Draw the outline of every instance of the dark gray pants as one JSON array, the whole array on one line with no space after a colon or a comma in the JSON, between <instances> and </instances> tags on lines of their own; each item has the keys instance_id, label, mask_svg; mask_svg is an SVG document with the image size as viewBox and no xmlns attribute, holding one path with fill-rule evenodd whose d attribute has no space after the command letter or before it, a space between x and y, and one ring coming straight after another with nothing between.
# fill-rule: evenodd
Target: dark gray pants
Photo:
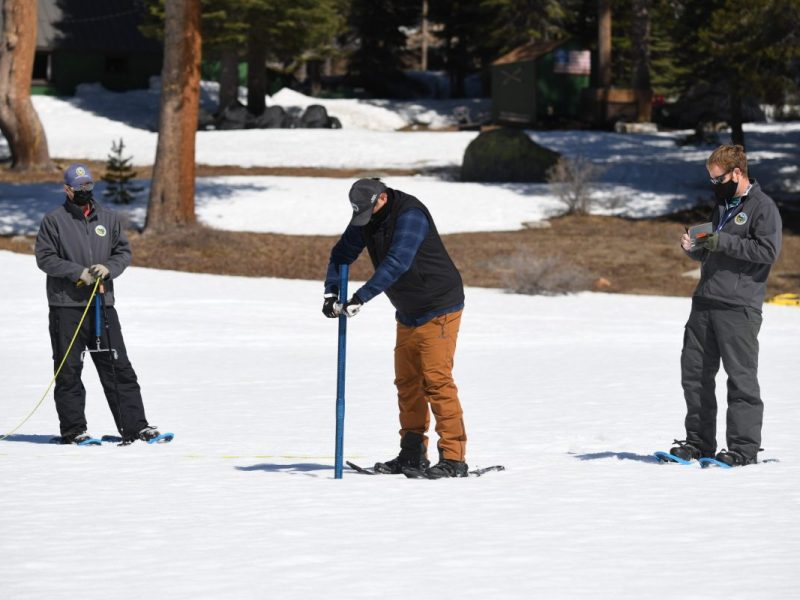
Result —
<instances>
[{"instance_id":1,"label":"dark gray pants","mask_svg":"<svg viewBox=\"0 0 800 600\"><path fill-rule=\"evenodd\" d=\"M138 432L148 425L145 414L140 389L136 375L128 358L117 314L112 306L103 311L101 322L101 348L113 348L117 350L117 358L108 352L86 354L93 360L118 431L126 439L135 438ZM82 350L96 348L96 330L94 304L86 316L70 353L56 381L54 395L62 436L70 436L86 431L85 405L86 391L81 380L83 365L81 354ZM83 312L83 308L50 306L49 326L55 369L60 364ZM105 322L107 316L108 328Z\"/></svg>"},{"instance_id":2,"label":"dark gray pants","mask_svg":"<svg viewBox=\"0 0 800 600\"><path fill-rule=\"evenodd\" d=\"M717 402L715 392L715 379L721 360L727 376L727 417L726 440L728 449L737 451L748 457L755 457L760 447L763 409L757 377L758 355L758 334L762 320L760 312L750 307L713 304L695 298L685 331L681 360L682 382L687 408L685 423L687 441L699 448L704 455L713 455L717 447L716 432Z\"/></svg>"}]
</instances>

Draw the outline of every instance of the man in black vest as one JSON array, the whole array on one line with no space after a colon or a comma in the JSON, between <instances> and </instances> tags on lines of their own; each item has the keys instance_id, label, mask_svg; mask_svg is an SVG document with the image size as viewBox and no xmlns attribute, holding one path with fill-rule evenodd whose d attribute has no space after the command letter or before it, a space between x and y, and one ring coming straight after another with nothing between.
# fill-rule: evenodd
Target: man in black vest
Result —
<instances>
[{"instance_id":1,"label":"man in black vest","mask_svg":"<svg viewBox=\"0 0 800 600\"><path fill-rule=\"evenodd\" d=\"M324 315L332 319L342 314L355 317L364 303L384 291L396 309L397 337L395 352L395 370L400 422L400 453L396 458L374 465L378 473L401 474L404 468L423 469L430 478L467 477L468 469L465 459L466 439L462 410L452 375L453 360L464 302L463 286L460 274L446 251L429 211L417 198L393 189L374 179L360 179L353 184L348 195L354 212L351 222L332 250L325 283ZM338 265L353 263L366 247L376 272L343 306L338 303ZM439 463L431 467L427 457L427 432L430 419L428 405L434 416L438 436Z\"/></svg>"}]
</instances>

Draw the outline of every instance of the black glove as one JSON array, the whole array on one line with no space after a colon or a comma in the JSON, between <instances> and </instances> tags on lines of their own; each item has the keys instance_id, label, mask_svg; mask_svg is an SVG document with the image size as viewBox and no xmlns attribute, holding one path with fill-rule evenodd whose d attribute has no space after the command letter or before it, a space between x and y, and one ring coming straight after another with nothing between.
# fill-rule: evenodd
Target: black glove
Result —
<instances>
[{"instance_id":1,"label":"black glove","mask_svg":"<svg viewBox=\"0 0 800 600\"><path fill-rule=\"evenodd\" d=\"M333 293L324 294L324 301L322 311L325 316L329 318L338 318L341 313L341 304L338 303L338 295Z\"/></svg>"},{"instance_id":2,"label":"black glove","mask_svg":"<svg viewBox=\"0 0 800 600\"><path fill-rule=\"evenodd\" d=\"M356 315L360 310L363 305L363 301L355 293L341 308L341 312L348 317L352 317Z\"/></svg>"},{"instance_id":3,"label":"black glove","mask_svg":"<svg viewBox=\"0 0 800 600\"><path fill-rule=\"evenodd\" d=\"M695 248L706 249L712 252L717 251L719 244L719 232L715 232L709 234L702 237L698 237L695 242Z\"/></svg>"}]
</instances>

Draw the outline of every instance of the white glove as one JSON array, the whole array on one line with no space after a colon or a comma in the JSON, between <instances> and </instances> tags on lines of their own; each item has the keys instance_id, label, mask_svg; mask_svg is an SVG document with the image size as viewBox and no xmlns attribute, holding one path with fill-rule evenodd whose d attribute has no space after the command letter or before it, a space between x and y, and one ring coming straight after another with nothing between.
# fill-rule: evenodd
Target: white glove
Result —
<instances>
[{"instance_id":1,"label":"white glove","mask_svg":"<svg viewBox=\"0 0 800 600\"><path fill-rule=\"evenodd\" d=\"M102 279L106 279L110 276L110 271L105 265L101 264L96 264L89 267L90 273L97 278Z\"/></svg>"},{"instance_id":2,"label":"white glove","mask_svg":"<svg viewBox=\"0 0 800 600\"><path fill-rule=\"evenodd\" d=\"M341 312L347 316L348 318L353 317L359 312L363 305L362 301L355 293L345 304L341 306Z\"/></svg>"},{"instance_id":3,"label":"white glove","mask_svg":"<svg viewBox=\"0 0 800 600\"><path fill-rule=\"evenodd\" d=\"M96 279L90 272L88 268L84 268L79 277L79 279L76 283L77 286L86 285L90 286L95 283Z\"/></svg>"}]
</instances>

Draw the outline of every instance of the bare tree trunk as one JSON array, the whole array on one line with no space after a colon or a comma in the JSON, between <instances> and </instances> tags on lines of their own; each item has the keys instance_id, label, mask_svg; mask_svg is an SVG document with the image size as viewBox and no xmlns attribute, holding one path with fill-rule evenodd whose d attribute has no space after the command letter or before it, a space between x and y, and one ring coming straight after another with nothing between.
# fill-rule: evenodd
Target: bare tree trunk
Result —
<instances>
[{"instance_id":1,"label":"bare tree trunk","mask_svg":"<svg viewBox=\"0 0 800 600\"><path fill-rule=\"evenodd\" d=\"M642 122L650 122L652 117L652 94L650 60L650 32L651 28L650 11L652 0L633 0L632 7L633 12L632 33L633 58L634 62L632 87L633 87L637 103L637 121Z\"/></svg>"},{"instance_id":2,"label":"bare tree trunk","mask_svg":"<svg viewBox=\"0 0 800 600\"><path fill-rule=\"evenodd\" d=\"M251 30L248 40L248 96L247 107L249 112L256 116L261 115L266 107L265 97L267 92L267 82L266 65L267 49L263 34L259 31Z\"/></svg>"},{"instance_id":3,"label":"bare tree trunk","mask_svg":"<svg viewBox=\"0 0 800 600\"><path fill-rule=\"evenodd\" d=\"M453 44L450 34L445 39L445 55L446 59L445 66L448 75L449 85L449 97L452 98L460 97L460 85L458 69L453 58Z\"/></svg>"},{"instance_id":4,"label":"bare tree trunk","mask_svg":"<svg viewBox=\"0 0 800 600\"><path fill-rule=\"evenodd\" d=\"M13 170L55 170L50 158L45 133L31 100L30 95L36 40L37 16L37 2L28 0L1 0L3 16L3 29L0 41L0 129L10 148Z\"/></svg>"},{"instance_id":5,"label":"bare tree trunk","mask_svg":"<svg viewBox=\"0 0 800 600\"><path fill-rule=\"evenodd\" d=\"M742 98L739 88L734 88L730 94L731 124L730 122L731 132L731 140L733 144L737 144L745 147L745 142L743 129L742 102Z\"/></svg>"},{"instance_id":6,"label":"bare tree trunk","mask_svg":"<svg viewBox=\"0 0 800 600\"><path fill-rule=\"evenodd\" d=\"M195 141L198 119L201 45L200 24L200 0L171 0L166 3L164 49L159 134L145 229L149 232L161 230L171 226L195 223L194 199L195 193Z\"/></svg>"},{"instance_id":7,"label":"bare tree trunk","mask_svg":"<svg viewBox=\"0 0 800 600\"><path fill-rule=\"evenodd\" d=\"M238 53L235 47L222 48L221 55L221 67L219 83L220 84L219 99L219 110L221 111L238 99L239 73L239 60Z\"/></svg>"},{"instance_id":8,"label":"bare tree trunk","mask_svg":"<svg viewBox=\"0 0 800 600\"><path fill-rule=\"evenodd\" d=\"M422 5L421 39L421 55L420 70L426 71L428 67L428 21L429 9L428 0L423 0Z\"/></svg>"},{"instance_id":9,"label":"bare tree trunk","mask_svg":"<svg viewBox=\"0 0 800 600\"><path fill-rule=\"evenodd\" d=\"M599 0L598 5L598 55L599 87L608 89L611 85L611 75L612 71L611 62L612 21L611 6L611 0Z\"/></svg>"},{"instance_id":10,"label":"bare tree trunk","mask_svg":"<svg viewBox=\"0 0 800 600\"><path fill-rule=\"evenodd\" d=\"M318 96L322 89L322 72L323 64L322 60L316 59L310 60L306 63L307 76L310 83L310 92L312 96Z\"/></svg>"}]
</instances>

